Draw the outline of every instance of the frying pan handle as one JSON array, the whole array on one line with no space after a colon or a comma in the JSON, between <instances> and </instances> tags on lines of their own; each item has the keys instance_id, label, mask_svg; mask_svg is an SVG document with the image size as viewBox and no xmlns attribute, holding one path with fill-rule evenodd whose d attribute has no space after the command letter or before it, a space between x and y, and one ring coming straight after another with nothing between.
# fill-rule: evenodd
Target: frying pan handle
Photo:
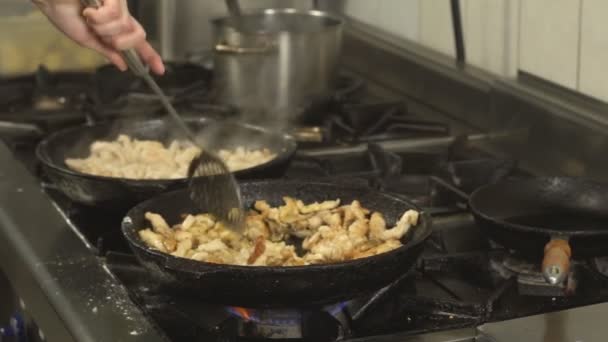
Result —
<instances>
[{"instance_id":1,"label":"frying pan handle","mask_svg":"<svg viewBox=\"0 0 608 342\"><path fill-rule=\"evenodd\" d=\"M542 264L542 272L543 276L548 283L555 285L563 282L569 273L570 266L571 250L568 240L561 238L552 238L545 246L543 263Z\"/></svg>"}]
</instances>

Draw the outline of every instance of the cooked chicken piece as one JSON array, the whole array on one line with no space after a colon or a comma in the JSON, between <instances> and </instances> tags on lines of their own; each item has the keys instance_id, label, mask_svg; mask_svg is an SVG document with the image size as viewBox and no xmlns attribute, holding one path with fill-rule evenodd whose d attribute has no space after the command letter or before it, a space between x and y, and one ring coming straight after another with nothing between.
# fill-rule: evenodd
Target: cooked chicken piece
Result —
<instances>
[{"instance_id":1,"label":"cooked chicken piece","mask_svg":"<svg viewBox=\"0 0 608 342\"><path fill-rule=\"evenodd\" d=\"M172 253L170 253L174 256L181 257L185 257L187 252L193 249L193 243L192 239L184 239L178 242L176 250Z\"/></svg>"},{"instance_id":2,"label":"cooked chicken piece","mask_svg":"<svg viewBox=\"0 0 608 342\"><path fill-rule=\"evenodd\" d=\"M327 210L331 210L337 208L340 203L340 199L332 201L325 201L321 203L315 202L306 206L301 200L297 201L297 205L299 210L301 214L307 214Z\"/></svg>"},{"instance_id":3,"label":"cooked chicken piece","mask_svg":"<svg viewBox=\"0 0 608 342\"><path fill-rule=\"evenodd\" d=\"M205 228L209 229L215 226L216 222L216 220L209 214L200 214L195 216L195 220L197 224Z\"/></svg>"},{"instance_id":4,"label":"cooked chicken piece","mask_svg":"<svg viewBox=\"0 0 608 342\"><path fill-rule=\"evenodd\" d=\"M183 221L180 227L181 229L186 230L190 229L195 223L196 222L196 218L192 215L187 215L185 219Z\"/></svg>"},{"instance_id":5,"label":"cooked chicken piece","mask_svg":"<svg viewBox=\"0 0 608 342\"><path fill-rule=\"evenodd\" d=\"M328 226L321 226L318 230L312 237L303 243L303 248L310 250L311 253L321 257L326 261L341 261L351 259L354 252L354 244L350 239L347 232L344 230L335 229ZM305 260L309 261L305 256Z\"/></svg>"},{"instance_id":6,"label":"cooked chicken piece","mask_svg":"<svg viewBox=\"0 0 608 342\"><path fill-rule=\"evenodd\" d=\"M177 246L177 242L174 238L170 237L165 237L163 241L163 244L167 252L172 252L176 250Z\"/></svg>"},{"instance_id":7,"label":"cooked chicken piece","mask_svg":"<svg viewBox=\"0 0 608 342\"><path fill-rule=\"evenodd\" d=\"M265 249L265 244L266 240L261 236L259 236L256 240L253 251L252 252L248 259L247 263L250 265L256 262L257 259L264 253Z\"/></svg>"},{"instance_id":8,"label":"cooked chicken piece","mask_svg":"<svg viewBox=\"0 0 608 342\"><path fill-rule=\"evenodd\" d=\"M355 218L359 220L366 219L366 214L367 216L370 212L369 210L362 207L359 201L355 200L350 204L350 209L355 217Z\"/></svg>"},{"instance_id":9,"label":"cooked chicken piece","mask_svg":"<svg viewBox=\"0 0 608 342\"><path fill-rule=\"evenodd\" d=\"M186 240L191 240L195 237L194 236L191 232L182 230L180 229L176 229L174 235L175 240L179 241L178 242Z\"/></svg>"},{"instance_id":10,"label":"cooked chicken piece","mask_svg":"<svg viewBox=\"0 0 608 342\"><path fill-rule=\"evenodd\" d=\"M356 219L351 209L350 210L351 205L344 205L339 207L336 211L337 212L341 213L343 220L344 224L346 225L350 225Z\"/></svg>"},{"instance_id":11,"label":"cooked chicken piece","mask_svg":"<svg viewBox=\"0 0 608 342\"><path fill-rule=\"evenodd\" d=\"M139 230L139 235L142 240L149 246L162 252L167 252L167 251L164 245L163 240L164 240L162 235L155 233L149 229Z\"/></svg>"},{"instance_id":12,"label":"cooked chicken piece","mask_svg":"<svg viewBox=\"0 0 608 342\"><path fill-rule=\"evenodd\" d=\"M293 198L285 197L283 206L273 208L265 201L256 202L253 209L247 214L245 231L241 234L234 232L208 214L184 215L181 223L171 228L159 214L146 213L146 219L151 223L152 229L145 229L139 232L140 238L149 246L174 256L212 263L261 266L293 266L337 262L371 256L398 248L402 245L400 240L419 219L418 211L410 210L404 213L393 229L387 229L384 217L378 212L371 213L355 200L349 205L338 207L340 201L329 201L307 205ZM301 258L295 252L295 247L286 243L290 237L303 238L302 247L305 253Z\"/></svg>"},{"instance_id":13,"label":"cooked chicken piece","mask_svg":"<svg viewBox=\"0 0 608 342\"><path fill-rule=\"evenodd\" d=\"M342 218L340 214L338 213L324 212L320 214L322 220L323 220L324 224L329 225L329 226L334 228L338 228L342 226Z\"/></svg>"},{"instance_id":14,"label":"cooked chicken piece","mask_svg":"<svg viewBox=\"0 0 608 342\"><path fill-rule=\"evenodd\" d=\"M227 245L225 245L222 241L218 239L215 239L211 241L204 244L200 244L197 248L197 251L204 252L210 252L208 253L225 251L229 249Z\"/></svg>"},{"instance_id":15,"label":"cooked chicken piece","mask_svg":"<svg viewBox=\"0 0 608 342\"><path fill-rule=\"evenodd\" d=\"M313 234L314 230L311 229L310 226L308 219L302 219L290 225L290 228L288 233L293 236L300 238L305 238Z\"/></svg>"},{"instance_id":16,"label":"cooked chicken piece","mask_svg":"<svg viewBox=\"0 0 608 342\"><path fill-rule=\"evenodd\" d=\"M197 253L193 254L191 258L196 260L217 263L229 264L233 264L236 259L238 252L231 249L219 239L214 239L209 242L202 244L197 247Z\"/></svg>"},{"instance_id":17,"label":"cooked chicken piece","mask_svg":"<svg viewBox=\"0 0 608 342\"><path fill-rule=\"evenodd\" d=\"M402 216L399 222L398 221L398 225L402 223L402 221L412 226L416 226L417 225L419 220L420 214L418 211L414 210L407 210Z\"/></svg>"},{"instance_id":18,"label":"cooked chicken piece","mask_svg":"<svg viewBox=\"0 0 608 342\"><path fill-rule=\"evenodd\" d=\"M171 237L173 234L173 232L162 216L158 214L147 212L145 214L145 218L150 222L154 231L161 234L166 237Z\"/></svg>"},{"instance_id":19,"label":"cooked chicken piece","mask_svg":"<svg viewBox=\"0 0 608 342\"><path fill-rule=\"evenodd\" d=\"M309 229L314 231L318 229L324 223L322 218L318 215L314 215L316 216L311 217L307 220L308 226Z\"/></svg>"},{"instance_id":20,"label":"cooked chicken piece","mask_svg":"<svg viewBox=\"0 0 608 342\"><path fill-rule=\"evenodd\" d=\"M369 253L374 253L371 255L376 255L387 252L393 250L402 246L401 242L398 240L388 240L383 243L367 251Z\"/></svg>"},{"instance_id":21,"label":"cooked chicken piece","mask_svg":"<svg viewBox=\"0 0 608 342\"><path fill-rule=\"evenodd\" d=\"M306 250L311 250L313 246L319 243L319 242L323 237L321 232L320 231L330 227L325 226L321 226L317 231L317 232L310 236L304 239L302 243L302 248Z\"/></svg>"},{"instance_id":22,"label":"cooked chicken piece","mask_svg":"<svg viewBox=\"0 0 608 342\"><path fill-rule=\"evenodd\" d=\"M409 210L405 212L394 228L385 231L380 234L380 239L385 241L392 240L400 240L409 230L411 226L417 224L418 218L418 212L413 210Z\"/></svg>"},{"instance_id":23,"label":"cooked chicken piece","mask_svg":"<svg viewBox=\"0 0 608 342\"><path fill-rule=\"evenodd\" d=\"M369 223L369 235L371 239L379 240L383 240L382 236L386 230L386 223L383 217L383 215L375 211L371 216Z\"/></svg>"},{"instance_id":24,"label":"cooked chicken piece","mask_svg":"<svg viewBox=\"0 0 608 342\"><path fill-rule=\"evenodd\" d=\"M263 200L259 200L255 202L254 206L255 210L259 211L262 214L267 216L268 212L269 211L270 211L272 207L265 201Z\"/></svg>"},{"instance_id":25,"label":"cooked chicken piece","mask_svg":"<svg viewBox=\"0 0 608 342\"><path fill-rule=\"evenodd\" d=\"M277 241L281 241L284 240L288 233L288 229L289 227L290 226L281 224L276 220L270 219L270 215L266 221L270 234L269 240L277 242Z\"/></svg>"},{"instance_id":26,"label":"cooked chicken piece","mask_svg":"<svg viewBox=\"0 0 608 342\"><path fill-rule=\"evenodd\" d=\"M368 222L365 220L357 220L351 224L348 228L348 235L352 242L355 248L364 243L368 240L367 236L370 229Z\"/></svg>"},{"instance_id":27,"label":"cooked chicken piece","mask_svg":"<svg viewBox=\"0 0 608 342\"><path fill-rule=\"evenodd\" d=\"M270 232L267 224L266 224L262 215L249 215L246 219L246 229L244 233L247 238L254 241L261 237L267 240L270 236Z\"/></svg>"},{"instance_id":28,"label":"cooked chicken piece","mask_svg":"<svg viewBox=\"0 0 608 342\"><path fill-rule=\"evenodd\" d=\"M287 246L284 241L276 242L266 241L265 246L265 250L253 264L254 265L279 266L283 265L286 263L298 263L300 258L296 255L295 250L293 246Z\"/></svg>"},{"instance_id":29,"label":"cooked chicken piece","mask_svg":"<svg viewBox=\"0 0 608 342\"><path fill-rule=\"evenodd\" d=\"M74 170L85 173L104 176L137 179L165 179L186 178L188 167L192 159L200 153L200 149L190 144L174 141L167 147L158 141L133 139L126 135L120 135L113 141L96 141L91 144L89 157L81 159L65 159L66 165ZM272 160L276 155L266 149L256 150L250 150L240 147L233 150L220 150L220 158L223 158L229 169L233 171L249 168Z\"/></svg>"},{"instance_id":30,"label":"cooked chicken piece","mask_svg":"<svg viewBox=\"0 0 608 342\"><path fill-rule=\"evenodd\" d=\"M276 156L267 149L257 150L247 150L242 147L238 147L234 150L220 150L217 155L224 160L231 170L236 171L253 167L253 166L265 163L273 159Z\"/></svg>"},{"instance_id":31,"label":"cooked chicken piece","mask_svg":"<svg viewBox=\"0 0 608 342\"><path fill-rule=\"evenodd\" d=\"M240 249L242 243L241 242L242 236L239 234L235 232L224 227L222 227L220 233L219 231L219 236L222 241L226 244L232 248L236 249Z\"/></svg>"},{"instance_id":32,"label":"cooked chicken piece","mask_svg":"<svg viewBox=\"0 0 608 342\"><path fill-rule=\"evenodd\" d=\"M295 200L289 197L283 197L285 204L284 206L279 207L279 222L287 223L288 224L293 223L303 218L299 211L298 207Z\"/></svg>"}]
</instances>

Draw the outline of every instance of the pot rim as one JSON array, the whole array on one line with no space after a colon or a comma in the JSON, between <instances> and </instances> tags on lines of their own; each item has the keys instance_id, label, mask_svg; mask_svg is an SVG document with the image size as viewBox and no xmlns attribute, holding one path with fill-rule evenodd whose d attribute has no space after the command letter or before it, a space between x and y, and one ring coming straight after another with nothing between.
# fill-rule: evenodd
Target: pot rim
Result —
<instances>
[{"instance_id":1,"label":"pot rim","mask_svg":"<svg viewBox=\"0 0 608 342\"><path fill-rule=\"evenodd\" d=\"M292 8L266 8L268 9L245 11L240 15L245 17L249 16L274 15L303 15L316 18L321 18L326 19L328 23L319 30L309 32L293 31L285 29L281 29L274 31L269 31L259 30L248 32L239 32L229 24L233 17L227 16L218 17L211 20L211 22L216 29L235 32L245 34L277 34L281 33L300 34L304 33L309 34L314 34L339 29L341 29L344 25L345 20L341 17L335 14L329 12L318 10L303 10Z\"/></svg>"}]
</instances>

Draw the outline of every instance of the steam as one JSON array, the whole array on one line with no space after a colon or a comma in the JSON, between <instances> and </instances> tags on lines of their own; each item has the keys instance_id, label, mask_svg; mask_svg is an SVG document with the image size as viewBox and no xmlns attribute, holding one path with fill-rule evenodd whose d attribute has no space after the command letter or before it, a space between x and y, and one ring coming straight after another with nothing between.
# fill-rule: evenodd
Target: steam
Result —
<instances>
[{"instance_id":1,"label":"steam","mask_svg":"<svg viewBox=\"0 0 608 342\"><path fill-rule=\"evenodd\" d=\"M293 40L293 32L310 33L312 41L322 39L317 34L334 25L333 19L323 18L312 18L307 15L279 15L245 16L244 20L251 20L244 25L248 27L245 34L233 34L219 37L223 32L217 32L219 38L226 38L231 45L249 48L260 46L260 31L269 33L275 50L266 53L234 54L216 54L214 88L222 95L217 101L238 107L240 113L235 121L260 127L273 134L256 134L250 130L238 129L230 122L206 125L195 131L199 145L206 149L233 148L241 146L249 149L268 148L276 153L283 144L283 140L277 137L288 131L313 98L304 98L302 94L310 94L311 89L323 90L327 85L323 84L334 68L330 64L326 70L321 70L306 61L325 60L327 51L322 49L311 51L307 40L297 43ZM122 118L112 123L108 129L97 131L84 139L75 142L70 157L83 157L88 153L90 144L97 140L113 140L120 134L126 134L139 139L157 140L167 144L175 140L185 141L185 135L165 113L160 113L161 125L153 125L149 120L151 113L147 113L146 117L126 115ZM184 117L201 116L200 113L179 113Z\"/></svg>"}]
</instances>

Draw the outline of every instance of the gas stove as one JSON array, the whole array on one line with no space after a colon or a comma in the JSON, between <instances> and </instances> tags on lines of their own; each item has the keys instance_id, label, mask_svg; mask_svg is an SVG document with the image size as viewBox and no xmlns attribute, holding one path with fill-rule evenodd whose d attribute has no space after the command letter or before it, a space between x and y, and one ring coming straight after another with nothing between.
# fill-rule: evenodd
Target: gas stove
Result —
<instances>
[{"instance_id":1,"label":"gas stove","mask_svg":"<svg viewBox=\"0 0 608 342\"><path fill-rule=\"evenodd\" d=\"M14 158L26 165L28 171L42 187L63 219L109 275L114 285L126 290L130 303L135 305L158 334L171 341L237 341L286 340L323 341L372 340L378 336L416 335L462 328L474 328L481 324L608 301L608 279L604 260L579 261L566 283L549 286L538 273L540 260L526 259L487 240L467 209L467 198L476 187L507 177L522 177L528 174L513 160L488 152L477 143L485 137L463 129L432 108L403 99L378 96L365 88L365 82L352 75L342 75L333 97L305 121L297 124L292 131L299 142L299 149L284 177L291 179L317 179L358 184L404 197L434 216L434 231L415 267L388 286L360 297L319 307L254 308L211 304L159 287L133 256L119 230L121 217L83 207L69 200L47 183L37 166L32 150L43 135L74 124L92 123L127 115L148 117L160 114L160 108L136 79L104 67L95 74L52 74L42 68L35 76L0 81L0 89L12 89L10 102L0 102L0 122L15 124L29 124L36 128L36 134L23 133L2 135ZM240 115L238 110L214 102L210 71L193 65L171 65L169 73L176 75L163 85L179 109L190 114L220 117ZM124 333L135 339L140 334L134 329Z\"/></svg>"}]
</instances>

